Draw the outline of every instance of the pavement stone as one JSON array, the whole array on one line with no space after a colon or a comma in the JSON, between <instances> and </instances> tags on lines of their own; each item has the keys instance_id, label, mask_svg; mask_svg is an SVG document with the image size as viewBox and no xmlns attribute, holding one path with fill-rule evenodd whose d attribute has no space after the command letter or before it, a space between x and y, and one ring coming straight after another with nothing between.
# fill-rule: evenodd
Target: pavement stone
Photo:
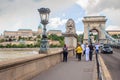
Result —
<instances>
[{"instance_id":1,"label":"pavement stone","mask_svg":"<svg viewBox=\"0 0 120 80\"><path fill-rule=\"evenodd\" d=\"M36 76L32 79L30 80L96 80L95 77L96 79L95 74L95 67L96 69L95 64L95 57L93 54L93 61L85 61L85 56L82 56L82 60L80 61L78 61L75 57L75 56L71 58L68 59L68 62L62 62L58 64L53 67L52 67Z\"/></svg>"}]
</instances>

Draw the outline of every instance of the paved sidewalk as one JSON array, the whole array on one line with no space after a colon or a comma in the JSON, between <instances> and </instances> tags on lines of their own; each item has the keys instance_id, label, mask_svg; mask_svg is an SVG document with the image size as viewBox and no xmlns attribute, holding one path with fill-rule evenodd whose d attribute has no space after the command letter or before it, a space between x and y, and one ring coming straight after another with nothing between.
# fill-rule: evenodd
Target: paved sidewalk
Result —
<instances>
[{"instance_id":1,"label":"paved sidewalk","mask_svg":"<svg viewBox=\"0 0 120 80\"><path fill-rule=\"evenodd\" d=\"M39 75L32 79L30 80L97 80L95 79L96 77L96 73L95 69L96 71L95 67L96 69L95 64L95 56L93 56L93 61L90 61L86 62L85 60L85 56L82 56L82 60L80 61L76 61L78 60L74 57L73 57L69 59L68 58L68 62L62 62L59 64L58 64L55 66L49 69L48 70L41 73Z\"/></svg>"}]
</instances>

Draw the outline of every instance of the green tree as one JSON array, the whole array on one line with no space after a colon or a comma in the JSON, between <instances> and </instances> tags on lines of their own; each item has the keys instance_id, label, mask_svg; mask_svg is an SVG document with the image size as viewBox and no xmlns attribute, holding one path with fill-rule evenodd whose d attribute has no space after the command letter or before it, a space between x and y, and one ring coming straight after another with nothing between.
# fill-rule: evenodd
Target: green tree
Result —
<instances>
[{"instance_id":1,"label":"green tree","mask_svg":"<svg viewBox=\"0 0 120 80\"><path fill-rule=\"evenodd\" d=\"M94 35L94 40L98 40L98 35Z\"/></svg>"},{"instance_id":2,"label":"green tree","mask_svg":"<svg viewBox=\"0 0 120 80\"><path fill-rule=\"evenodd\" d=\"M11 48L13 46L11 44L7 44L6 47L7 48Z\"/></svg>"},{"instance_id":3,"label":"green tree","mask_svg":"<svg viewBox=\"0 0 120 80\"><path fill-rule=\"evenodd\" d=\"M0 44L0 48L4 48L6 46L4 46Z\"/></svg>"},{"instance_id":4,"label":"green tree","mask_svg":"<svg viewBox=\"0 0 120 80\"><path fill-rule=\"evenodd\" d=\"M37 35L37 38L41 39L41 36L39 35Z\"/></svg>"},{"instance_id":5,"label":"green tree","mask_svg":"<svg viewBox=\"0 0 120 80\"><path fill-rule=\"evenodd\" d=\"M117 36L119 35L115 34L111 36L116 39L119 37Z\"/></svg>"},{"instance_id":6,"label":"green tree","mask_svg":"<svg viewBox=\"0 0 120 80\"><path fill-rule=\"evenodd\" d=\"M51 40L59 41L60 43L60 45L50 45L50 47L62 47L64 44L64 37L62 36L57 36L56 34L52 34L48 36L48 39Z\"/></svg>"},{"instance_id":7,"label":"green tree","mask_svg":"<svg viewBox=\"0 0 120 80\"><path fill-rule=\"evenodd\" d=\"M0 42L4 42L6 40L2 39L1 38Z\"/></svg>"},{"instance_id":8,"label":"green tree","mask_svg":"<svg viewBox=\"0 0 120 80\"><path fill-rule=\"evenodd\" d=\"M84 34L79 34L78 37L77 41L78 39L78 43L79 42L83 43L83 40Z\"/></svg>"}]
</instances>

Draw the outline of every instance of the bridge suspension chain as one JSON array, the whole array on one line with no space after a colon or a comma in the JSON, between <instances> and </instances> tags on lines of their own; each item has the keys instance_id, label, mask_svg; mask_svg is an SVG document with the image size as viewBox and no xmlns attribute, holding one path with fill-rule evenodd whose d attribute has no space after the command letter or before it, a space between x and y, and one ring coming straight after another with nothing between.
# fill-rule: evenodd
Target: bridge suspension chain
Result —
<instances>
[{"instance_id":1,"label":"bridge suspension chain","mask_svg":"<svg viewBox=\"0 0 120 80\"><path fill-rule=\"evenodd\" d=\"M103 29L101 27L101 31L105 34L106 38L113 42L115 44L120 44L118 41L118 40L115 39L111 36Z\"/></svg>"}]
</instances>

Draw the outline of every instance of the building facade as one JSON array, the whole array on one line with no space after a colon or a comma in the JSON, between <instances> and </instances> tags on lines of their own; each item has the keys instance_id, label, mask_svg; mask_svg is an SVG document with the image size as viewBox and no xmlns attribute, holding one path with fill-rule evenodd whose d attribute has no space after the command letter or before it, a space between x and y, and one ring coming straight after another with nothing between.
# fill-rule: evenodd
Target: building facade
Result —
<instances>
[{"instance_id":1,"label":"building facade","mask_svg":"<svg viewBox=\"0 0 120 80\"><path fill-rule=\"evenodd\" d=\"M62 36L62 31L60 30L49 30L47 33L48 35L55 34L58 36Z\"/></svg>"},{"instance_id":2,"label":"building facade","mask_svg":"<svg viewBox=\"0 0 120 80\"><path fill-rule=\"evenodd\" d=\"M112 36L113 35L120 35L120 30L107 30L108 34Z\"/></svg>"},{"instance_id":3,"label":"building facade","mask_svg":"<svg viewBox=\"0 0 120 80\"><path fill-rule=\"evenodd\" d=\"M20 29L17 31L4 31L4 37L7 38L5 37L9 38L13 38L24 37L33 37L39 35L43 34L42 33L42 26L40 25L39 24L38 29L37 31L33 31L30 29Z\"/></svg>"}]
</instances>

